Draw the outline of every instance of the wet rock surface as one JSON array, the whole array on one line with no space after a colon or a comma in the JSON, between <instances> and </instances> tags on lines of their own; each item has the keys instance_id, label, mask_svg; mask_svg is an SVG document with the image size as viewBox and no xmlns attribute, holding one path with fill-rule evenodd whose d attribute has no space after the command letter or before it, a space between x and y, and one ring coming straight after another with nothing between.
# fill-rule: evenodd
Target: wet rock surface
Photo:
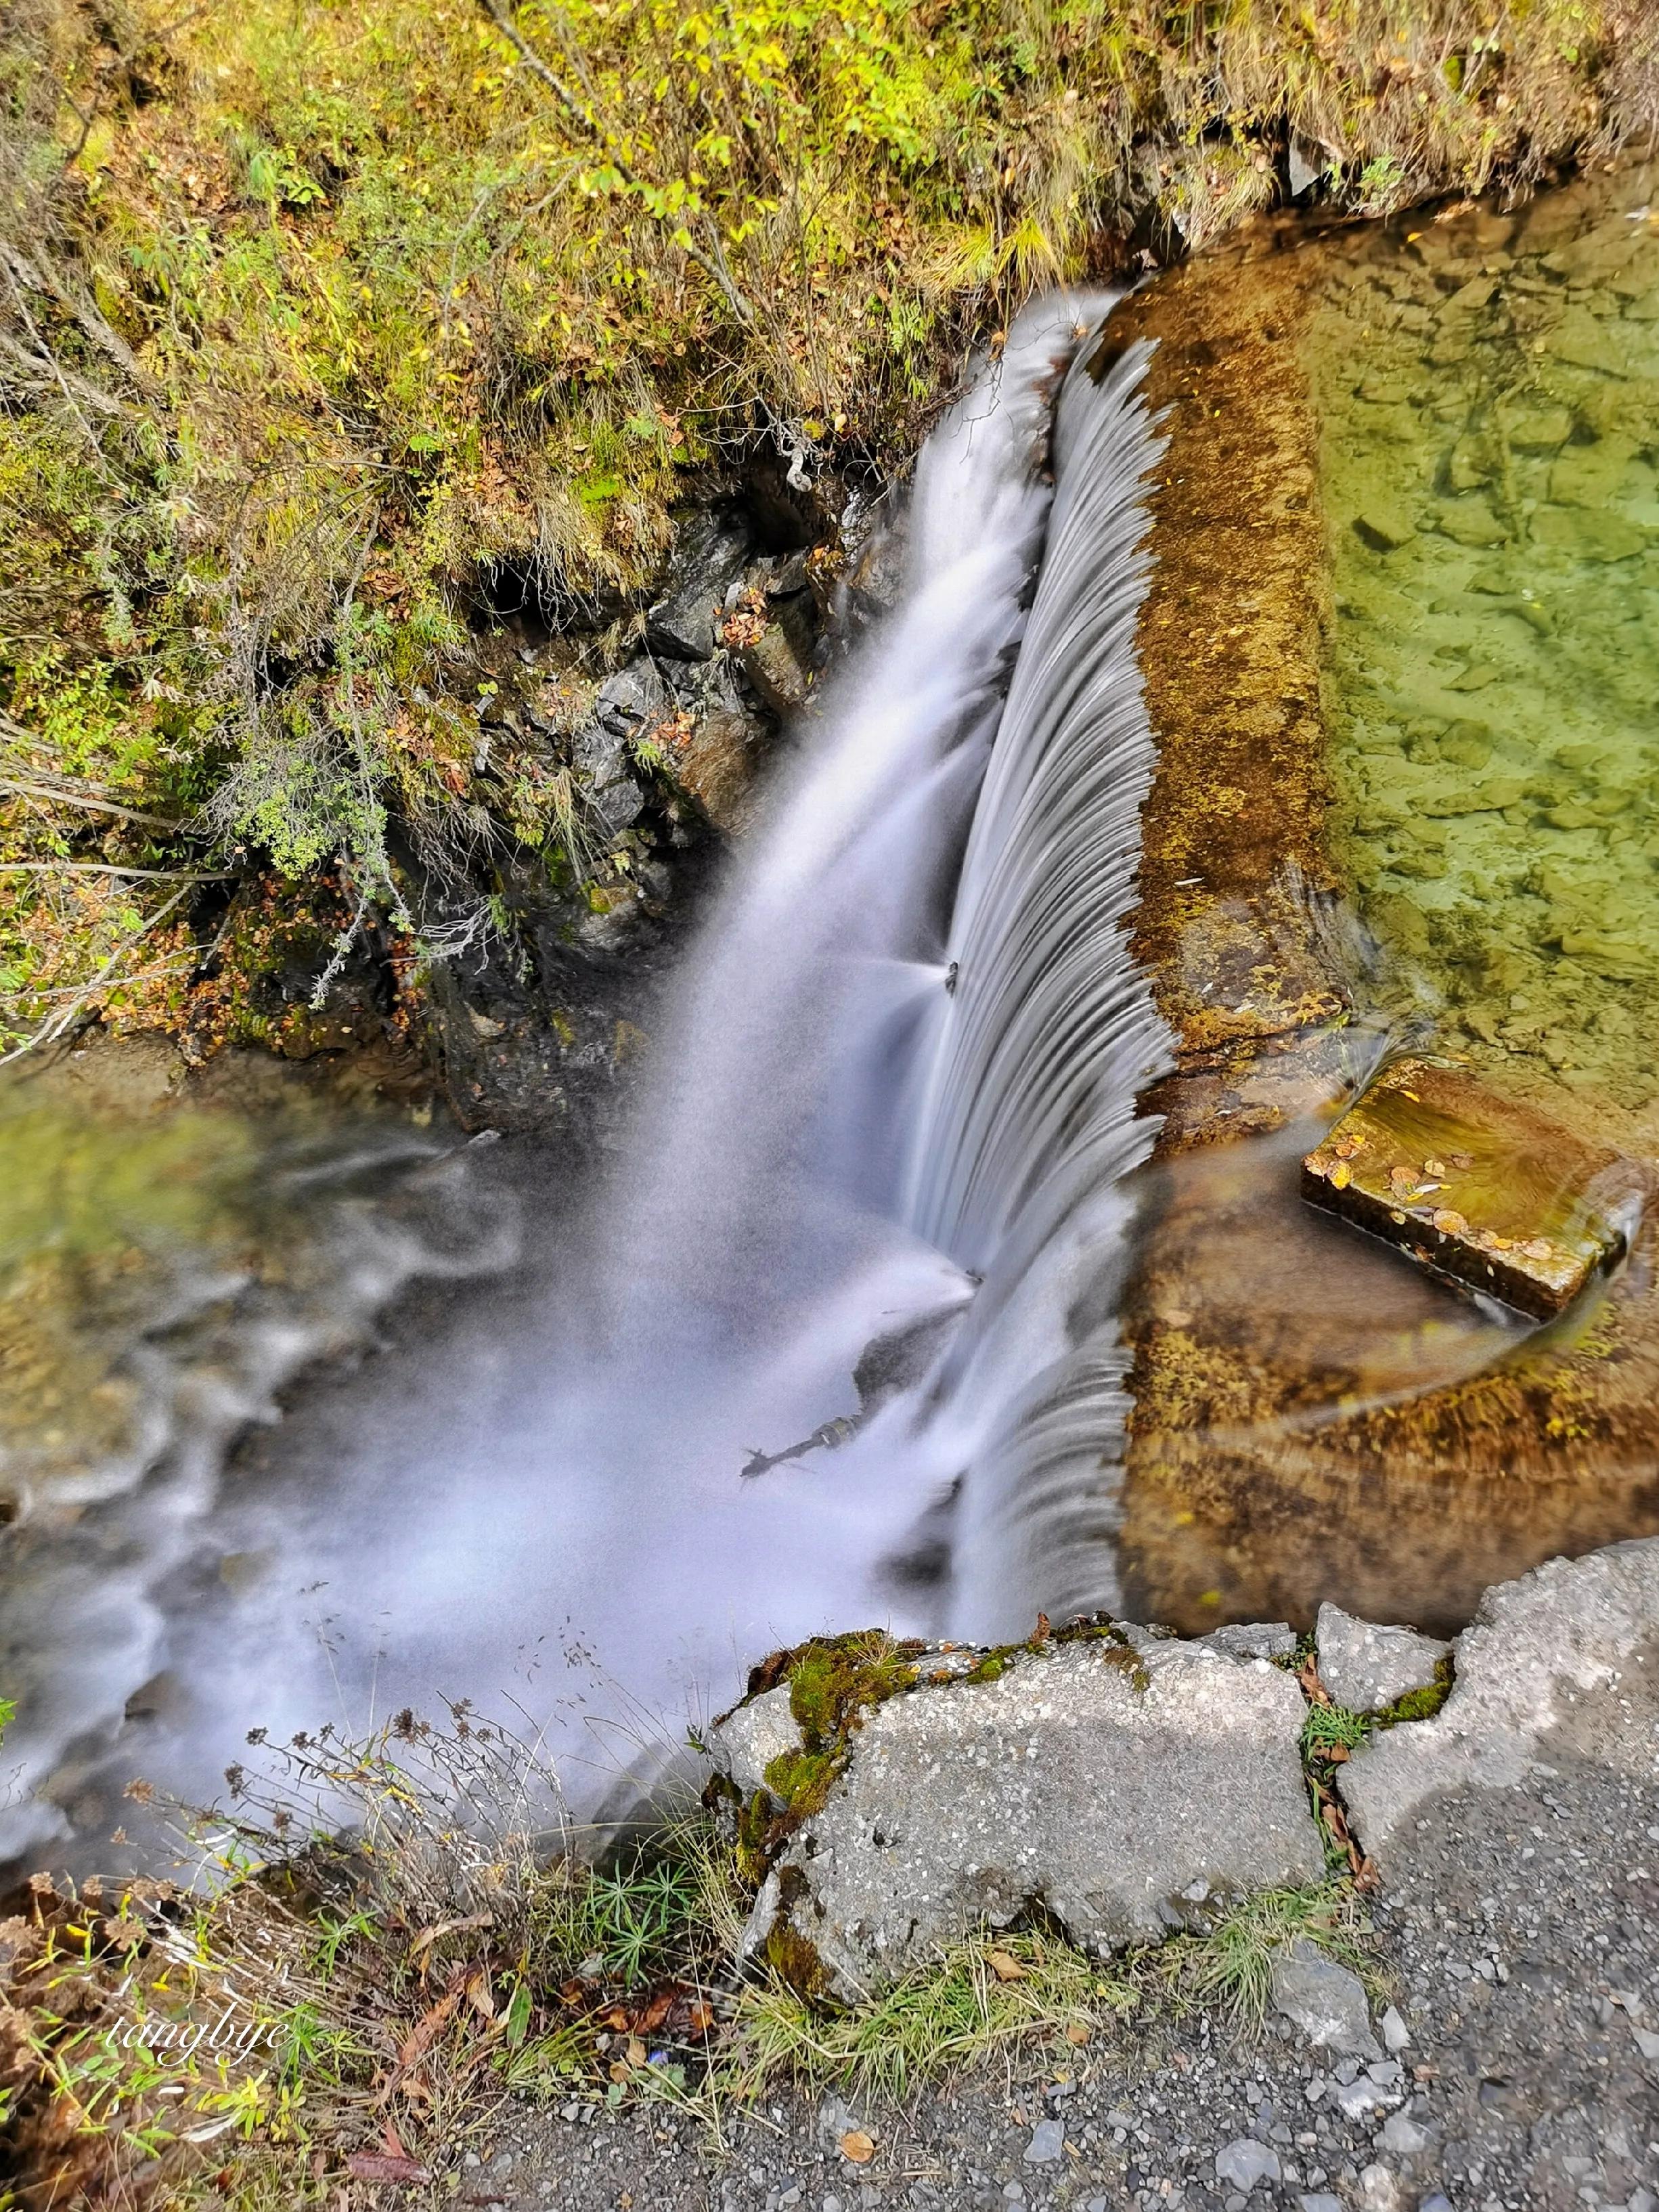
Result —
<instances>
[{"instance_id":1,"label":"wet rock surface","mask_svg":"<svg viewBox=\"0 0 1659 2212\"><path fill-rule=\"evenodd\" d=\"M793 717L810 710L813 683L874 609L840 574L875 559L876 514L857 499L843 507L715 494L683 512L654 596L592 611L542 608L527 590L474 637L478 735L471 768L477 788L521 844L478 854L488 883L487 927L479 926L479 887L428 886L422 908L428 928L460 941L433 969L428 1004L450 1104L466 1124L558 1136L580 1152L608 1150L662 994L730 842L747 830Z\"/></svg>"}]
</instances>

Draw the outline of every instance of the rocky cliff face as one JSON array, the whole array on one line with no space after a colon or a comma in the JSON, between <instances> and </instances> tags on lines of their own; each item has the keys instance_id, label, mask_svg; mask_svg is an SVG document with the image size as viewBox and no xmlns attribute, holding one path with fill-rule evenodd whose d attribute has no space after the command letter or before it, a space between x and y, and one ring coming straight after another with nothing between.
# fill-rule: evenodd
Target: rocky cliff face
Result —
<instances>
[{"instance_id":1,"label":"rocky cliff face","mask_svg":"<svg viewBox=\"0 0 1659 2212\"><path fill-rule=\"evenodd\" d=\"M545 605L524 577L498 576L473 648L480 672L477 767L498 749L563 788L568 865L555 872L528 854L495 871L489 926L433 971L428 987L434 1041L450 1104L466 1127L545 1131L603 1150L650 1029L659 994L728 851L754 820L768 769L811 716L818 679L896 590L897 537L888 501L838 493L834 507L764 479L732 492L725 487L678 514L673 550L651 591L635 603L574 610ZM446 896L434 890L434 921L442 931Z\"/></svg>"}]
</instances>

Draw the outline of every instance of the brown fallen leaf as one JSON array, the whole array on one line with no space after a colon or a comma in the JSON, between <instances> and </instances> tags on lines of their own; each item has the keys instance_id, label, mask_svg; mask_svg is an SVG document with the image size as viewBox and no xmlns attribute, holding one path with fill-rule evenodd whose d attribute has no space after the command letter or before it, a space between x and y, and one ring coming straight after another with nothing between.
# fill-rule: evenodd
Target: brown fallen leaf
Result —
<instances>
[{"instance_id":1,"label":"brown fallen leaf","mask_svg":"<svg viewBox=\"0 0 1659 2212\"><path fill-rule=\"evenodd\" d=\"M462 1999L463 1986L456 1983L421 2017L398 2052L398 2069L405 2072L423 2056L456 2011Z\"/></svg>"},{"instance_id":2,"label":"brown fallen leaf","mask_svg":"<svg viewBox=\"0 0 1659 2212\"><path fill-rule=\"evenodd\" d=\"M647 2062L647 2046L638 2037L630 2037L626 2047L625 2057L629 2066L635 2068L642 2067Z\"/></svg>"},{"instance_id":3,"label":"brown fallen leaf","mask_svg":"<svg viewBox=\"0 0 1659 2212\"><path fill-rule=\"evenodd\" d=\"M843 2155L852 2163L861 2166L869 2163L873 2157L876 2146L872 2138L862 2130L854 2129L844 2132L840 2139L839 2147Z\"/></svg>"},{"instance_id":4,"label":"brown fallen leaf","mask_svg":"<svg viewBox=\"0 0 1659 2212\"><path fill-rule=\"evenodd\" d=\"M426 2185L433 2179L428 2169L412 2159L375 2152L361 2152L350 2154L346 2160L347 2170L354 2179L373 2183L387 2183L405 2185Z\"/></svg>"},{"instance_id":5,"label":"brown fallen leaf","mask_svg":"<svg viewBox=\"0 0 1659 2212\"><path fill-rule=\"evenodd\" d=\"M485 1912L462 1918L448 1920L417 1932L410 1945L409 1956L411 1964L431 1946L446 1936L459 1932L485 1929L492 1925L492 1917Z\"/></svg>"},{"instance_id":6,"label":"brown fallen leaf","mask_svg":"<svg viewBox=\"0 0 1659 2212\"><path fill-rule=\"evenodd\" d=\"M1078 2048L1085 2045L1091 2040L1091 2030L1087 2024L1077 2021L1068 2024L1064 2032L1066 2041Z\"/></svg>"},{"instance_id":7,"label":"brown fallen leaf","mask_svg":"<svg viewBox=\"0 0 1659 2212\"><path fill-rule=\"evenodd\" d=\"M1018 1960L1006 1950L994 1949L987 1954L988 1962L997 1979L1003 1982L1013 1982L1025 1978L1025 1970Z\"/></svg>"},{"instance_id":8,"label":"brown fallen leaf","mask_svg":"<svg viewBox=\"0 0 1659 2212\"><path fill-rule=\"evenodd\" d=\"M1466 1217L1455 1209L1441 1208L1435 1211L1431 1218L1433 1227L1441 1233L1450 1236L1462 1236L1468 1231L1468 1224Z\"/></svg>"}]
</instances>

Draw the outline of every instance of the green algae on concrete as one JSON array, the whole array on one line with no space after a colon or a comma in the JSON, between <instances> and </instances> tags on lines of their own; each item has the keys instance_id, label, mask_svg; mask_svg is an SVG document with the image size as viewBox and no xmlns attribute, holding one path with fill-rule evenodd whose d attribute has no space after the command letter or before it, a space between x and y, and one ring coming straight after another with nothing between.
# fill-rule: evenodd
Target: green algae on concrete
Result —
<instances>
[{"instance_id":1,"label":"green algae on concrete","mask_svg":"<svg viewBox=\"0 0 1659 2212\"><path fill-rule=\"evenodd\" d=\"M1303 344L1322 419L1321 469L1334 601L1325 702L1336 797L1330 844L1407 999L1437 1020L1439 1042L1527 1086L1554 1080L1639 1112L1659 1091L1659 221L1648 209L1655 172L1600 176L1511 216L1485 210L1377 228L1337 246Z\"/></svg>"}]
</instances>

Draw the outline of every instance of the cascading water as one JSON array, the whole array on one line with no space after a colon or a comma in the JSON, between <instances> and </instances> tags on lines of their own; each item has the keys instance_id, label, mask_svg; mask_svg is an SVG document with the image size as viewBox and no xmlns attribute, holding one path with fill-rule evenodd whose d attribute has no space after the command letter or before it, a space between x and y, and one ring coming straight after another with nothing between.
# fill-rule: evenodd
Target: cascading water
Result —
<instances>
[{"instance_id":1,"label":"cascading water","mask_svg":"<svg viewBox=\"0 0 1659 2212\"><path fill-rule=\"evenodd\" d=\"M917 468L906 597L812 728L707 927L614 1190L562 1262L531 1350L479 1328L470 1353L387 1376L343 1473L331 1462L309 1527L250 1492L221 1516L224 1547L279 1562L240 1616L249 1662L223 1668L217 1701L200 1687L158 1765L179 1788L206 1788L248 1725L309 1727L342 1692L348 1728L379 1701L507 1694L544 1718L548 1639L606 1681L597 1700L570 1695L551 1725L568 1761L585 1724L648 1735L689 1699L722 1698L740 1664L775 1642L870 1620L986 1637L1110 1600L1122 1367L1113 1316L1131 1204L1124 1182L1153 1135L1133 1106L1165 1043L1124 936L1152 749L1131 645L1144 580L1142 483L1158 447L1139 390L1144 349L1109 362L1097 332L1110 301L1060 297L1029 312L929 442ZM628 1743L597 1753L601 1771L628 1764ZM331 1615L320 1652L315 1590Z\"/></svg>"},{"instance_id":2,"label":"cascading water","mask_svg":"<svg viewBox=\"0 0 1659 2212\"><path fill-rule=\"evenodd\" d=\"M408 1433L385 1441L380 1495L397 1484L410 1534L351 1552L364 1608L397 1621L380 1662L394 1695L432 1680L485 1686L525 1669L528 1626L569 1628L649 1711L726 1686L739 1664L775 1643L872 1618L976 1635L1028 1626L1036 1609L1109 1601L1122 1362L1111 1316L1131 1203L1123 1183L1153 1135L1133 1105L1164 1044L1124 937L1152 747L1131 642L1144 581L1142 483L1158 447L1138 390L1143 352L1102 367L1092 337L1109 301L1060 298L1030 311L926 447L917 471L906 598L806 739L704 932L629 1149L565 1277L538 1377L507 1357L488 1441L439 1453L440 1475L410 1490ZM941 1575L913 1571L930 1538Z\"/></svg>"}]
</instances>

